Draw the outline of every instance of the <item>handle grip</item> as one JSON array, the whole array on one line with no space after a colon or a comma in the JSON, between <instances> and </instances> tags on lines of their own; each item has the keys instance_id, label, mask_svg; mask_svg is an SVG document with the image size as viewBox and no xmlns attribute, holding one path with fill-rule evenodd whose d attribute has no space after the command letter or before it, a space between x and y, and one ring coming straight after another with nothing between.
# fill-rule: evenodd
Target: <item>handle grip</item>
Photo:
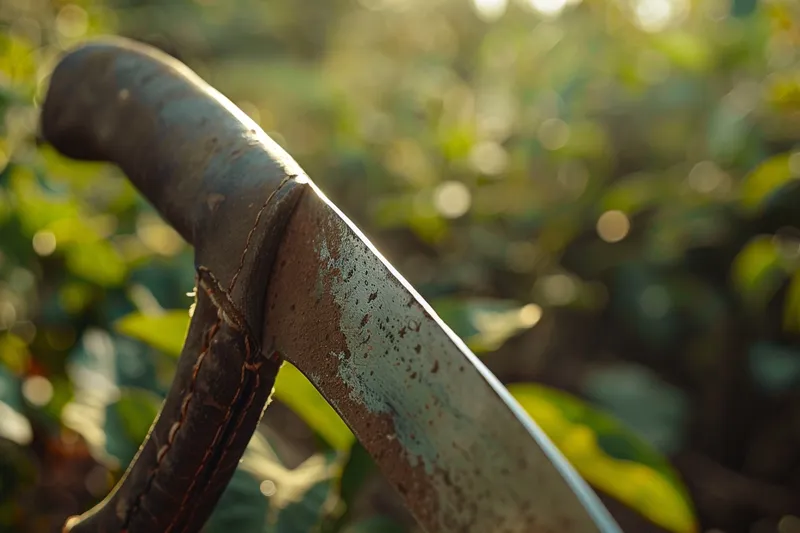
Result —
<instances>
[{"instance_id":1,"label":"handle grip","mask_svg":"<svg viewBox=\"0 0 800 533\"><path fill-rule=\"evenodd\" d=\"M175 229L194 246L198 278L197 303L170 391L140 451L113 492L90 512L70 520L64 530L73 533L98 533L103 531L181 533L200 530L230 480L267 403L281 361L270 344L264 342L264 310L268 284L282 234L304 190L306 177L298 165L237 107L184 66L156 49L122 39L107 39L82 46L66 54L53 73L41 115L41 136L63 154L74 158L115 162Z\"/></svg>"},{"instance_id":2,"label":"handle grip","mask_svg":"<svg viewBox=\"0 0 800 533\"><path fill-rule=\"evenodd\" d=\"M240 193L251 185L262 185L266 179L276 186L285 175L301 175L302 171L296 162L228 99L206 83L185 65L152 47L121 38L106 38L79 47L68 53L54 70L41 115L41 136L63 154L76 159L113 162L118 165L136 186L188 242L194 244L207 216L203 209L214 194Z\"/></svg>"}]
</instances>

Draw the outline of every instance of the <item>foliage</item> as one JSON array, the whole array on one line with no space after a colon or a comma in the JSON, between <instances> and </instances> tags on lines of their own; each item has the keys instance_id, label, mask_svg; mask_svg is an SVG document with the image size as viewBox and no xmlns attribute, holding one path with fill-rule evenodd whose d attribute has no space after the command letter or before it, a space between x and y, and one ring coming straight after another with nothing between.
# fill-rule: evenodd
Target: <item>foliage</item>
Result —
<instances>
[{"instance_id":1,"label":"foliage","mask_svg":"<svg viewBox=\"0 0 800 533\"><path fill-rule=\"evenodd\" d=\"M102 498L130 459L171 379L183 337L194 276L191 251L112 166L69 161L34 142L37 112L49 73L61 50L88 36L114 32L154 42L185 61L246 111L292 154L501 378L517 383L516 395L595 488L671 531L716 528L741 533L800 510L750 496L760 491L729 489L704 470L682 467L685 456L698 456L745 482L799 502L798 445L791 423L798 411L800 306L799 238L800 116L800 14L793 0L371 0L322 2L307 10L290 1L35 0L0 3L0 304L0 457L0 530L58 531L65 515L81 511ZM315 523L327 531L387 531L409 525L402 513L358 503L376 475L341 421L295 368L283 369L276 391L277 402L298 414L282 433L270 426L250 444L251 469L243 463L209 527L285 531ZM318 439L297 437L310 427Z\"/></svg>"}]
</instances>

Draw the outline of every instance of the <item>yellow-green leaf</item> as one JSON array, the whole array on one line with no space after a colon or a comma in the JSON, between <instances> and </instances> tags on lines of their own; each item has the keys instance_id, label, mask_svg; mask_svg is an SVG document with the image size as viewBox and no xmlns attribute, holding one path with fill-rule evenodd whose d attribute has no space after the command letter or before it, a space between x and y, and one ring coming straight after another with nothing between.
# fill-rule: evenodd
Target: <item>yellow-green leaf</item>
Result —
<instances>
[{"instance_id":1,"label":"yellow-green leaf","mask_svg":"<svg viewBox=\"0 0 800 533\"><path fill-rule=\"evenodd\" d=\"M289 363L284 363L277 377L275 389L275 397L290 408L335 449L340 450L348 450L355 437L336 412L302 373Z\"/></svg>"},{"instance_id":2,"label":"yellow-green leaf","mask_svg":"<svg viewBox=\"0 0 800 533\"><path fill-rule=\"evenodd\" d=\"M734 259L731 268L731 280L736 290L746 302L760 309L777 288L781 278L777 274L781 272L781 259L778 247L770 235L760 235L749 241L740 251Z\"/></svg>"},{"instance_id":3,"label":"yellow-green leaf","mask_svg":"<svg viewBox=\"0 0 800 533\"><path fill-rule=\"evenodd\" d=\"M168 355L175 357L180 355L186 335L190 318L187 310L170 310L161 314L155 315L148 315L138 312L132 313L118 320L115 324L116 331L140 341Z\"/></svg>"},{"instance_id":4,"label":"yellow-green leaf","mask_svg":"<svg viewBox=\"0 0 800 533\"><path fill-rule=\"evenodd\" d=\"M514 384L507 388L582 476L591 484L634 509L654 523L675 533L697 533L698 525L686 490L667 461L648 445L616 420L569 394L536 384Z\"/></svg>"},{"instance_id":5,"label":"yellow-green leaf","mask_svg":"<svg viewBox=\"0 0 800 533\"><path fill-rule=\"evenodd\" d=\"M777 189L796 177L792 172L790 162L790 154L782 154L770 158L763 162L749 174L744 179L741 189L741 203L746 209L755 210L762 206L765 200Z\"/></svg>"},{"instance_id":6,"label":"yellow-green leaf","mask_svg":"<svg viewBox=\"0 0 800 533\"><path fill-rule=\"evenodd\" d=\"M117 286L123 282L127 273L127 267L121 255L108 241L99 240L93 242L83 243L69 246L66 253L66 265L70 272L82 278L96 283L102 286Z\"/></svg>"}]
</instances>

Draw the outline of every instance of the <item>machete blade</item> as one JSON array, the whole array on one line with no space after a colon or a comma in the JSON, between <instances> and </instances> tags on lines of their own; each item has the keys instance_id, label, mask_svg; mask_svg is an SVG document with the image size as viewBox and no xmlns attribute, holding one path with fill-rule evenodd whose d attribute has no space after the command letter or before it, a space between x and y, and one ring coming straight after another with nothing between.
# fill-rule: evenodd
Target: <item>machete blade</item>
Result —
<instances>
[{"instance_id":1,"label":"machete blade","mask_svg":"<svg viewBox=\"0 0 800 533\"><path fill-rule=\"evenodd\" d=\"M317 387L358 437L425 529L432 532L616 533L620 530L593 492L501 384L401 275L390 265L350 220L311 183L289 222L281 244L267 296L264 345L279 351Z\"/></svg>"}]
</instances>

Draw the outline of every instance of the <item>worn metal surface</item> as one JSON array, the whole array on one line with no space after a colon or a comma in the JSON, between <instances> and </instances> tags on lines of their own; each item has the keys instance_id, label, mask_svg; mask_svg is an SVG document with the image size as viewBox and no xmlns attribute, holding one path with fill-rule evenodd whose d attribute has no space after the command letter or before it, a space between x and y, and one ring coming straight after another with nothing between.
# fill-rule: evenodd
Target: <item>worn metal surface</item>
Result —
<instances>
[{"instance_id":1,"label":"worn metal surface","mask_svg":"<svg viewBox=\"0 0 800 533\"><path fill-rule=\"evenodd\" d=\"M619 530L594 494L519 407L503 387L345 217L320 195L307 193L300 202L285 233L269 288L265 344L274 345L315 384L350 426L404 498L417 519L431 532L565 533L614 532Z\"/></svg>"},{"instance_id":2,"label":"worn metal surface","mask_svg":"<svg viewBox=\"0 0 800 533\"><path fill-rule=\"evenodd\" d=\"M97 508L65 526L71 532L127 531L131 533L198 531L217 502L261 416L279 366L277 349L312 380L368 449L424 527L432 532L616 533L618 529L592 493L502 387L354 227L306 178L299 166L238 109L183 66L152 49L124 40L94 43L69 53L56 68L43 109L42 135L57 148L71 157L112 161L120 165L132 181L196 249L199 287L197 306L169 395L139 454L114 492Z\"/></svg>"}]
</instances>

